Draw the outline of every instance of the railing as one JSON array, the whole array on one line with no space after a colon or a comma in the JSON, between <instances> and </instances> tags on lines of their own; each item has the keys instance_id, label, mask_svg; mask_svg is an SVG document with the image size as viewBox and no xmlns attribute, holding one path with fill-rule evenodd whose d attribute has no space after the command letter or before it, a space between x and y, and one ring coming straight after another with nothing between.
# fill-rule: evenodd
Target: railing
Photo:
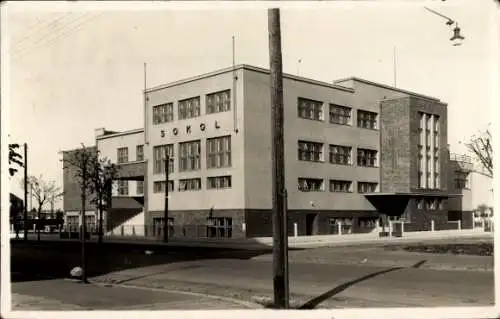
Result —
<instances>
[{"instance_id":1,"label":"railing","mask_svg":"<svg viewBox=\"0 0 500 319\"><path fill-rule=\"evenodd\" d=\"M465 155L461 155L453 153L451 154L450 155L450 160L460 162L468 163L472 164L472 158L469 156Z\"/></svg>"}]
</instances>

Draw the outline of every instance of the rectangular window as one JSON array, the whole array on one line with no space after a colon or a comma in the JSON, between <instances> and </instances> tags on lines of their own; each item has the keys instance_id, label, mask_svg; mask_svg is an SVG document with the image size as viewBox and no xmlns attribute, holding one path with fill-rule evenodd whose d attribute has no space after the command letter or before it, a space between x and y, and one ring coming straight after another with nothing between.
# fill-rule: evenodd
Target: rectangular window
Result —
<instances>
[{"instance_id":1,"label":"rectangular window","mask_svg":"<svg viewBox=\"0 0 500 319\"><path fill-rule=\"evenodd\" d=\"M337 145L331 145L329 146L330 154L330 163L335 164L347 165L351 165L352 163L352 147Z\"/></svg>"},{"instance_id":2,"label":"rectangular window","mask_svg":"<svg viewBox=\"0 0 500 319\"><path fill-rule=\"evenodd\" d=\"M417 200L416 198L417 205L417 209L421 210L422 209L424 208L424 199L420 198L418 198Z\"/></svg>"},{"instance_id":3,"label":"rectangular window","mask_svg":"<svg viewBox=\"0 0 500 319\"><path fill-rule=\"evenodd\" d=\"M117 162L120 163L127 163L128 161L128 147L117 148Z\"/></svg>"},{"instance_id":4,"label":"rectangular window","mask_svg":"<svg viewBox=\"0 0 500 319\"><path fill-rule=\"evenodd\" d=\"M358 166L371 167L375 167L377 164L377 158L378 152L375 150L366 149L358 148L357 151L357 162Z\"/></svg>"},{"instance_id":5,"label":"rectangular window","mask_svg":"<svg viewBox=\"0 0 500 319\"><path fill-rule=\"evenodd\" d=\"M349 107L342 106L334 104L330 104L329 107L329 113L330 123L345 125L350 125L351 123L351 119L352 109Z\"/></svg>"},{"instance_id":6,"label":"rectangular window","mask_svg":"<svg viewBox=\"0 0 500 319\"><path fill-rule=\"evenodd\" d=\"M304 192L319 192L324 191L324 181L323 179L313 178L298 178L298 190Z\"/></svg>"},{"instance_id":7,"label":"rectangular window","mask_svg":"<svg viewBox=\"0 0 500 319\"><path fill-rule=\"evenodd\" d=\"M455 180L454 178L455 184L455 188L459 190L464 189L470 189L469 181L469 177L467 173L455 172L456 176Z\"/></svg>"},{"instance_id":8,"label":"rectangular window","mask_svg":"<svg viewBox=\"0 0 500 319\"><path fill-rule=\"evenodd\" d=\"M156 193L165 193L165 189L166 181L155 181L153 185L153 192ZM175 191L174 190L174 181L170 180L169 181L169 187L168 191L171 192Z\"/></svg>"},{"instance_id":9,"label":"rectangular window","mask_svg":"<svg viewBox=\"0 0 500 319\"><path fill-rule=\"evenodd\" d=\"M200 190L201 188L201 178L192 178L190 179L183 179L179 180L179 187L178 185L179 191L189 191Z\"/></svg>"},{"instance_id":10,"label":"rectangular window","mask_svg":"<svg viewBox=\"0 0 500 319\"><path fill-rule=\"evenodd\" d=\"M418 183L417 188L424 188L424 176L423 171L419 171L418 174Z\"/></svg>"},{"instance_id":11,"label":"rectangular window","mask_svg":"<svg viewBox=\"0 0 500 319\"><path fill-rule=\"evenodd\" d=\"M155 125L164 123L173 122L173 103L168 103L164 104L153 106L153 124Z\"/></svg>"},{"instance_id":12,"label":"rectangular window","mask_svg":"<svg viewBox=\"0 0 500 319\"><path fill-rule=\"evenodd\" d=\"M153 149L153 174L165 174L165 162L168 153L170 159L169 168L170 173L174 172L174 149L173 144L168 144L164 145L156 146Z\"/></svg>"},{"instance_id":13,"label":"rectangular window","mask_svg":"<svg viewBox=\"0 0 500 319\"><path fill-rule=\"evenodd\" d=\"M224 137L211 138L206 140L207 168L214 168L231 167L231 136L222 136Z\"/></svg>"},{"instance_id":14,"label":"rectangular window","mask_svg":"<svg viewBox=\"0 0 500 319\"><path fill-rule=\"evenodd\" d=\"M192 118L200 116L200 97L198 96L196 97L195 97L178 101L178 119L180 120Z\"/></svg>"},{"instance_id":15,"label":"rectangular window","mask_svg":"<svg viewBox=\"0 0 500 319\"><path fill-rule=\"evenodd\" d=\"M199 139L195 141L191 141L187 142L179 143L179 171L183 172L184 171L191 171L200 170L201 160L200 161L201 143Z\"/></svg>"},{"instance_id":16,"label":"rectangular window","mask_svg":"<svg viewBox=\"0 0 500 319\"><path fill-rule=\"evenodd\" d=\"M207 237L212 238L228 238L232 237L232 218L222 217L208 217L207 220Z\"/></svg>"},{"instance_id":17,"label":"rectangular window","mask_svg":"<svg viewBox=\"0 0 500 319\"><path fill-rule=\"evenodd\" d=\"M429 189L431 188L431 181L432 177L431 172L427 171L426 180L426 188Z\"/></svg>"},{"instance_id":18,"label":"rectangular window","mask_svg":"<svg viewBox=\"0 0 500 319\"><path fill-rule=\"evenodd\" d=\"M358 189L358 193L373 193L377 191L377 189L378 183L370 182L359 182L357 183Z\"/></svg>"},{"instance_id":19,"label":"rectangular window","mask_svg":"<svg viewBox=\"0 0 500 319\"><path fill-rule=\"evenodd\" d=\"M330 192L341 192L348 193L352 192L352 183L351 181L339 180L330 180Z\"/></svg>"},{"instance_id":20,"label":"rectangular window","mask_svg":"<svg viewBox=\"0 0 500 319\"><path fill-rule=\"evenodd\" d=\"M218 92L206 95L206 113L209 114L222 112L229 111L231 102L230 95L230 90L226 90L224 91Z\"/></svg>"},{"instance_id":21,"label":"rectangular window","mask_svg":"<svg viewBox=\"0 0 500 319\"><path fill-rule=\"evenodd\" d=\"M118 183L118 195L120 195L125 196L129 194L128 185L128 181L124 180L119 180Z\"/></svg>"},{"instance_id":22,"label":"rectangular window","mask_svg":"<svg viewBox=\"0 0 500 319\"><path fill-rule=\"evenodd\" d=\"M137 145L136 148L136 161L143 161L144 159L144 145Z\"/></svg>"},{"instance_id":23,"label":"rectangular window","mask_svg":"<svg viewBox=\"0 0 500 319\"><path fill-rule=\"evenodd\" d=\"M323 144L321 143L305 141L300 141L299 139L298 144L298 160L303 161L307 161L318 162L323 160Z\"/></svg>"},{"instance_id":24,"label":"rectangular window","mask_svg":"<svg viewBox=\"0 0 500 319\"><path fill-rule=\"evenodd\" d=\"M436 135L439 135L440 129L440 125L439 120L440 122L440 117L438 115L434 115L434 131Z\"/></svg>"},{"instance_id":25,"label":"rectangular window","mask_svg":"<svg viewBox=\"0 0 500 319\"><path fill-rule=\"evenodd\" d=\"M218 176L214 177L208 177L207 180L207 189L222 189L231 188L232 186L231 176Z\"/></svg>"},{"instance_id":26,"label":"rectangular window","mask_svg":"<svg viewBox=\"0 0 500 319\"><path fill-rule=\"evenodd\" d=\"M436 173L434 177L434 188L436 189L440 189L440 175Z\"/></svg>"},{"instance_id":27,"label":"rectangular window","mask_svg":"<svg viewBox=\"0 0 500 319\"><path fill-rule=\"evenodd\" d=\"M138 195L142 195L144 192L144 182L142 181L137 181L136 187L137 186L136 192Z\"/></svg>"},{"instance_id":28,"label":"rectangular window","mask_svg":"<svg viewBox=\"0 0 500 319\"><path fill-rule=\"evenodd\" d=\"M299 118L308 119L312 120L323 121L323 102L309 99L302 98L298 98L298 114Z\"/></svg>"},{"instance_id":29,"label":"rectangular window","mask_svg":"<svg viewBox=\"0 0 500 319\"><path fill-rule=\"evenodd\" d=\"M426 202L426 209L429 210L436 210L437 206L437 200L435 199L428 199Z\"/></svg>"},{"instance_id":30,"label":"rectangular window","mask_svg":"<svg viewBox=\"0 0 500 319\"><path fill-rule=\"evenodd\" d=\"M357 121L358 127L362 128L371 129L377 129L377 113L362 110L358 110L357 113Z\"/></svg>"}]
</instances>

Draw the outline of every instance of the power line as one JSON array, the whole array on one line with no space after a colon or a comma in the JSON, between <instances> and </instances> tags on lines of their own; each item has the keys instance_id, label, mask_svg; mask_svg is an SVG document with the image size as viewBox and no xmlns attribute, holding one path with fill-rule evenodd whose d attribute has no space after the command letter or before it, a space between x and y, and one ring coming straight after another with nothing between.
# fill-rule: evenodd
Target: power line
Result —
<instances>
[{"instance_id":1,"label":"power line","mask_svg":"<svg viewBox=\"0 0 500 319\"><path fill-rule=\"evenodd\" d=\"M74 34L84 27L84 25L95 19L101 15L103 14L99 12L99 14L92 16L81 23L73 26L73 28L67 29L66 32L62 32L57 36L50 39L44 43L41 43L40 45L30 48L32 49L25 50L16 55L12 56L15 58L18 58L23 56L34 50L44 48L42 47L49 48L53 46L53 45L61 40L63 40Z\"/></svg>"}]
</instances>

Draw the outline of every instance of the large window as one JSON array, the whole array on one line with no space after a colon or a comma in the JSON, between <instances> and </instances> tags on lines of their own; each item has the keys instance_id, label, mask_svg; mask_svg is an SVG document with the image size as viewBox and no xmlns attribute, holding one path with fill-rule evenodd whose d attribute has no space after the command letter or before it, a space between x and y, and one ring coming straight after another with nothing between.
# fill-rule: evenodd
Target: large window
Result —
<instances>
[{"instance_id":1,"label":"large window","mask_svg":"<svg viewBox=\"0 0 500 319\"><path fill-rule=\"evenodd\" d=\"M167 103L165 104L153 106L153 125L165 123L174 121L173 120L173 103Z\"/></svg>"},{"instance_id":2,"label":"large window","mask_svg":"<svg viewBox=\"0 0 500 319\"><path fill-rule=\"evenodd\" d=\"M298 144L298 159L301 161L309 161L318 162L323 160L323 143L304 141L300 141L299 139Z\"/></svg>"},{"instance_id":3,"label":"large window","mask_svg":"<svg viewBox=\"0 0 500 319\"><path fill-rule=\"evenodd\" d=\"M340 124L345 125L350 125L351 123L351 119L352 109L348 107L333 104L329 104L329 111L330 123Z\"/></svg>"},{"instance_id":4,"label":"large window","mask_svg":"<svg viewBox=\"0 0 500 319\"><path fill-rule=\"evenodd\" d=\"M178 184L179 191L189 191L200 190L201 188L201 178L193 178L189 179L183 179L179 180L179 186Z\"/></svg>"},{"instance_id":5,"label":"large window","mask_svg":"<svg viewBox=\"0 0 500 319\"><path fill-rule=\"evenodd\" d=\"M214 177L208 177L207 180L207 189L222 189L231 188L232 186L231 176L218 176Z\"/></svg>"},{"instance_id":6,"label":"large window","mask_svg":"<svg viewBox=\"0 0 500 319\"><path fill-rule=\"evenodd\" d=\"M323 102L308 99L302 98L298 98L298 116L301 118L315 120L319 121L323 121Z\"/></svg>"},{"instance_id":7,"label":"large window","mask_svg":"<svg viewBox=\"0 0 500 319\"><path fill-rule=\"evenodd\" d=\"M230 90L226 90L224 91L218 92L206 95L206 113L209 114L222 112L229 111L231 102L230 95Z\"/></svg>"},{"instance_id":8,"label":"large window","mask_svg":"<svg viewBox=\"0 0 500 319\"><path fill-rule=\"evenodd\" d=\"M455 188L459 190L464 189L470 189L470 186L469 177L468 173L456 171L455 174L456 176L454 180L455 186Z\"/></svg>"},{"instance_id":9,"label":"large window","mask_svg":"<svg viewBox=\"0 0 500 319\"><path fill-rule=\"evenodd\" d=\"M358 148L357 151L357 162L358 166L373 167L377 166L377 156L378 152L375 150L366 149Z\"/></svg>"},{"instance_id":10,"label":"large window","mask_svg":"<svg viewBox=\"0 0 500 319\"><path fill-rule=\"evenodd\" d=\"M128 149L127 147L117 148L117 162L120 163L127 163L128 161Z\"/></svg>"},{"instance_id":11,"label":"large window","mask_svg":"<svg viewBox=\"0 0 500 319\"><path fill-rule=\"evenodd\" d=\"M313 178L298 178L298 190L304 192L319 192L324 191L324 181L323 179Z\"/></svg>"},{"instance_id":12,"label":"large window","mask_svg":"<svg viewBox=\"0 0 500 319\"><path fill-rule=\"evenodd\" d=\"M153 185L153 192L156 193L165 193L165 189L166 181L155 181ZM174 181L170 180L169 181L169 192L173 192L174 190Z\"/></svg>"},{"instance_id":13,"label":"large window","mask_svg":"<svg viewBox=\"0 0 500 319\"><path fill-rule=\"evenodd\" d=\"M136 148L136 161L143 161L144 159L144 145L137 145Z\"/></svg>"},{"instance_id":14,"label":"large window","mask_svg":"<svg viewBox=\"0 0 500 319\"><path fill-rule=\"evenodd\" d=\"M358 193L372 193L377 191L377 189L378 183L372 182L359 182L357 183L358 189Z\"/></svg>"},{"instance_id":15,"label":"large window","mask_svg":"<svg viewBox=\"0 0 500 319\"><path fill-rule=\"evenodd\" d=\"M179 101L178 104L178 119L180 120L192 118L196 117L200 115L200 97L198 96L199 97L195 97Z\"/></svg>"},{"instance_id":16,"label":"large window","mask_svg":"<svg viewBox=\"0 0 500 319\"><path fill-rule=\"evenodd\" d=\"M352 183L351 181L339 180L330 180L330 192L343 192L348 193L352 192Z\"/></svg>"},{"instance_id":17,"label":"large window","mask_svg":"<svg viewBox=\"0 0 500 319\"><path fill-rule=\"evenodd\" d=\"M369 129L377 129L377 113L367 111L359 110L357 112L357 121L358 127Z\"/></svg>"},{"instance_id":18,"label":"large window","mask_svg":"<svg viewBox=\"0 0 500 319\"><path fill-rule=\"evenodd\" d=\"M206 145L207 159L207 168L214 168L231 167L231 136L225 136L221 137L207 139Z\"/></svg>"},{"instance_id":19,"label":"large window","mask_svg":"<svg viewBox=\"0 0 500 319\"><path fill-rule=\"evenodd\" d=\"M232 218L222 217L211 217L207 218L207 237L232 237Z\"/></svg>"},{"instance_id":20,"label":"large window","mask_svg":"<svg viewBox=\"0 0 500 319\"><path fill-rule=\"evenodd\" d=\"M118 183L118 195L128 195L129 193L128 185L128 181L124 180L119 180Z\"/></svg>"},{"instance_id":21,"label":"large window","mask_svg":"<svg viewBox=\"0 0 500 319\"><path fill-rule=\"evenodd\" d=\"M200 169L200 151L201 153L200 139L195 141L191 141L187 142L179 143L179 171L192 171Z\"/></svg>"},{"instance_id":22,"label":"large window","mask_svg":"<svg viewBox=\"0 0 500 319\"><path fill-rule=\"evenodd\" d=\"M174 149L173 144L169 144L165 145L155 146L153 149L153 174L165 174L165 165L166 155L168 154L170 158L169 170L171 174L174 170Z\"/></svg>"},{"instance_id":23,"label":"large window","mask_svg":"<svg viewBox=\"0 0 500 319\"><path fill-rule=\"evenodd\" d=\"M337 164L345 165L349 165L352 164L352 147L337 145L331 145L329 146L330 154L330 163Z\"/></svg>"},{"instance_id":24,"label":"large window","mask_svg":"<svg viewBox=\"0 0 500 319\"><path fill-rule=\"evenodd\" d=\"M142 195L144 192L144 182L142 181L137 181L136 187L137 186L136 192L138 195Z\"/></svg>"}]
</instances>

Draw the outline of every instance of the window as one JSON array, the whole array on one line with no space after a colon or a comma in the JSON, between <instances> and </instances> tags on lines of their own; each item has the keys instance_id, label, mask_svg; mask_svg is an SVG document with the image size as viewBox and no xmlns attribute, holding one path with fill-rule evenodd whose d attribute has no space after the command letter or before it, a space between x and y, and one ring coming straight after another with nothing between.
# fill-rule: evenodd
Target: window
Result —
<instances>
[{"instance_id":1,"label":"window","mask_svg":"<svg viewBox=\"0 0 500 319\"><path fill-rule=\"evenodd\" d=\"M438 115L434 115L434 129L435 135L439 135L440 127L439 123L440 117Z\"/></svg>"},{"instance_id":2,"label":"window","mask_svg":"<svg viewBox=\"0 0 500 319\"><path fill-rule=\"evenodd\" d=\"M228 111L230 110L230 90L225 91L209 94L206 97L206 113L209 114Z\"/></svg>"},{"instance_id":3,"label":"window","mask_svg":"<svg viewBox=\"0 0 500 319\"><path fill-rule=\"evenodd\" d=\"M339 180L330 180L330 192L343 192L348 193L352 192L352 183L351 181Z\"/></svg>"},{"instance_id":4,"label":"window","mask_svg":"<svg viewBox=\"0 0 500 319\"><path fill-rule=\"evenodd\" d=\"M191 179L183 179L179 180L179 187L178 185L179 191L187 191L200 190L201 188L201 178L193 178Z\"/></svg>"},{"instance_id":5,"label":"window","mask_svg":"<svg viewBox=\"0 0 500 319\"><path fill-rule=\"evenodd\" d=\"M464 189L470 189L469 177L467 173L459 172L458 171L454 173L456 176L454 180L455 184L455 188L459 190Z\"/></svg>"},{"instance_id":6,"label":"window","mask_svg":"<svg viewBox=\"0 0 500 319\"><path fill-rule=\"evenodd\" d=\"M136 148L136 161L143 161L144 159L144 145L137 145Z\"/></svg>"},{"instance_id":7,"label":"window","mask_svg":"<svg viewBox=\"0 0 500 319\"><path fill-rule=\"evenodd\" d=\"M436 135L434 135L434 146L437 150L439 147L439 143L440 137L436 132Z\"/></svg>"},{"instance_id":8,"label":"window","mask_svg":"<svg viewBox=\"0 0 500 319\"><path fill-rule=\"evenodd\" d=\"M417 205L417 209L423 209L424 205L424 199L420 198L419 197L416 201Z\"/></svg>"},{"instance_id":9,"label":"window","mask_svg":"<svg viewBox=\"0 0 500 319\"><path fill-rule=\"evenodd\" d=\"M171 122L173 121L173 103L167 103L165 104L153 106L153 125Z\"/></svg>"},{"instance_id":10,"label":"window","mask_svg":"<svg viewBox=\"0 0 500 319\"><path fill-rule=\"evenodd\" d=\"M331 145L329 146L330 150L330 163L336 164L347 165L353 164L352 163L352 147L337 145Z\"/></svg>"},{"instance_id":11,"label":"window","mask_svg":"<svg viewBox=\"0 0 500 319\"><path fill-rule=\"evenodd\" d=\"M195 97L179 101L178 104L178 119L180 120L192 118L196 117L200 115L200 97L198 96L199 97Z\"/></svg>"},{"instance_id":12,"label":"window","mask_svg":"<svg viewBox=\"0 0 500 319\"><path fill-rule=\"evenodd\" d=\"M127 147L117 148L117 162L120 163L127 163L128 161L128 149Z\"/></svg>"},{"instance_id":13,"label":"window","mask_svg":"<svg viewBox=\"0 0 500 319\"><path fill-rule=\"evenodd\" d=\"M432 177L431 172L427 171L426 180L426 188L429 189L431 188L431 179Z\"/></svg>"},{"instance_id":14,"label":"window","mask_svg":"<svg viewBox=\"0 0 500 319\"><path fill-rule=\"evenodd\" d=\"M423 157L420 153L418 156L418 163L417 161L418 167L418 171L420 172L422 171L424 167L423 162Z\"/></svg>"},{"instance_id":15,"label":"window","mask_svg":"<svg viewBox=\"0 0 500 319\"><path fill-rule=\"evenodd\" d=\"M302 98L298 98L298 116L301 118L315 120L319 121L323 121L323 102Z\"/></svg>"},{"instance_id":16,"label":"window","mask_svg":"<svg viewBox=\"0 0 500 319\"><path fill-rule=\"evenodd\" d=\"M128 195L129 192L128 187L128 181L124 180L119 180L118 183L118 195Z\"/></svg>"},{"instance_id":17,"label":"window","mask_svg":"<svg viewBox=\"0 0 500 319\"><path fill-rule=\"evenodd\" d=\"M378 183L370 182L359 182L357 183L358 189L358 193L372 193L377 191L377 189Z\"/></svg>"},{"instance_id":18,"label":"window","mask_svg":"<svg viewBox=\"0 0 500 319\"><path fill-rule=\"evenodd\" d=\"M303 141L298 141L298 159L302 161L309 161L318 162L323 160L323 145L322 143Z\"/></svg>"},{"instance_id":19,"label":"window","mask_svg":"<svg viewBox=\"0 0 500 319\"><path fill-rule=\"evenodd\" d=\"M377 129L377 113L367 111L359 110L357 112L357 121L358 127L369 129Z\"/></svg>"},{"instance_id":20,"label":"window","mask_svg":"<svg viewBox=\"0 0 500 319\"><path fill-rule=\"evenodd\" d=\"M208 217L207 220L207 237L225 237L227 238L232 237L232 218L222 217Z\"/></svg>"},{"instance_id":21,"label":"window","mask_svg":"<svg viewBox=\"0 0 500 319\"><path fill-rule=\"evenodd\" d=\"M200 170L200 151L201 153L200 139L195 141L191 141L187 142L179 143L179 171L189 171Z\"/></svg>"},{"instance_id":22,"label":"window","mask_svg":"<svg viewBox=\"0 0 500 319\"><path fill-rule=\"evenodd\" d=\"M174 160L173 162L174 154L174 148L172 144L156 146L153 149L153 174L165 174L165 161L168 153L170 159L169 168L170 173L174 172Z\"/></svg>"},{"instance_id":23,"label":"window","mask_svg":"<svg viewBox=\"0 0 500 319\"><path fill-rule=\"evenodd\" d=\"M136 193L139 195L144 193L144 182L142 181L137 181L136 187L137 185Z\"/></svg>"},{"instance_id":24,"label":"window","mask_svg":"<svg viewBox=\"0 0 500 319\"><path fill-rule=\"evenodd\" d=\"M357 151L357 162L358 166L373 167L377 166L377 156L378 152L375 150L366 149L358 148Z\"/></svg>"},{"instance_id":25,"label":"window","mask_svg":"<svg viewBox=\"0 0 500 319\"><path fill-rule=\"evenodd\" d=\"M427 210L436 210L437 208L437 199L428 199L426 203L426 206Z\"/></svg>"},{"instance_id":26,"label":"window","mask_svg":"<svg viewBox=\"0 0 500 319\"><path fill-rule=\"evenodd\" d=\"M424 188L424 175L422 171L419 171L418 174L418 183L417 188Z\"/></svg>"},{"instance_id":27,"label":"window","mask_svg":"<svg viewBox=\"0 0 500 319\"><path fill-rule=\"evenodd\" d=\"M298 190L304 192L320 192L324 190L324 183L323 179L311 178L298 178Z\"/></svg>"},{"instance_id":28,"label":"window","mask_svg":"<svg viewBox=\"0 0 500 319\"><path fill-rule=\"evenodd\" d=\"M231 167L231 136L225 136L221 137L207 139L206 145L207 147L207 168L214 168Z\"/></svg>"},{"instance_id":29,"label":"window","mask_svg":"<svg viewBox=\"0 0 500 319\"><path fill-rule=\"evenodd\" d=\"M164 181L155 181L153 185L153 192L156 193L165 193L165 188L166 182ZM174 190L174 181L170 180L169 181L169 186L168 190L169 192L173 192Z\"/></svg>"},{"instance_id":30,"label":"window","mask_svg":"<svg viewBox=\"0 0 500 319\"><path fill-rule=\"evenodd\" d=\"M348 107L333 104L329 104L329 111L330 123L345 125L350 125L351 123L351 119L352 109Z\"/></svg>"},{"instance_id":31,"label":"window","mask_svg":"<svg viewBox=\"0 0 500 319\"><path fill-rule=\"evenodd\" d=\"M231 182L231 176L217 176L215 177L208 177L207 180L207 189L223 189L230 188L232 187Z\"/></svg>"},{"instance_id":32,"label":"window","mask_svg":"<svg viewBox=\"0 0 500 319\"><path fill-rule=\"evenodd\" d=\"M438 199L437 202L437 209L440 210L444 210L444 200L442 199Z\"/></svg>"}]
</instances>

